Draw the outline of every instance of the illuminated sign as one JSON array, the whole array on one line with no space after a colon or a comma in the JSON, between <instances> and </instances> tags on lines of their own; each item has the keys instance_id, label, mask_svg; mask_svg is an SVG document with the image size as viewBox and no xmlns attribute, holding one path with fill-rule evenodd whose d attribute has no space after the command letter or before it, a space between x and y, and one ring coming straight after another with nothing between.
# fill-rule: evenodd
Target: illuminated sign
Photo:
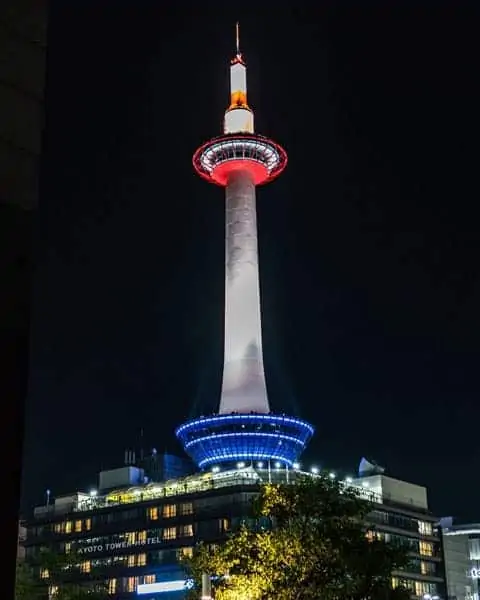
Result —
<instances>
[{"instance_id":1,"label":"illuminated sign","mask_svg":"<svg viewBox=\"0 0 480 600\"><path fill-rule=\"evenodd\" d=\"M191 588L193 585L193 580L175 580L173 581L160 582L151 584L144 584L138 585L137 590L137 594L140 595L167 592L184 591Z\"/></svg>"},{"instance_id":2,"label":"illuminated sign","mask_svg":"<svg viewBox=\"0 0 480 600\"><path fill-rule=\"evenodd\" d=\"M77 554L87 554L106 551L104 550L111 551L125 549L142 546L160 544L162 541L160 537L151 537L145 539L145 541L130 542L126 541L118 542L111 542L102 544L98 544L87 546L80 546L77 550Z\"/></svg>"},{"instance_id":3,"label":"illuminated sign","mask_svg":"<svg viewBox=\"0 0 480 600\"><path fill-rule=\"evenodd\" d=\"M475 567L470 570L470 577L473 579L480 579L480 568L476 567Z\"/></svg>"}]
</instances>

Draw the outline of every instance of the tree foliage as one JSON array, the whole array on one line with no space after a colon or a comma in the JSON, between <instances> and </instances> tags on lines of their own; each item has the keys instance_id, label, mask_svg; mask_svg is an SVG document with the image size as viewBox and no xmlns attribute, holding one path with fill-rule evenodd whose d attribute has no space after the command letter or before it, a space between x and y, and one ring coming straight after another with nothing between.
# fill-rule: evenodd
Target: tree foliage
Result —
<instances>
[{"instance_id":1,"label":"tree foliage","mask_svg":"<svg viewBox=\"0 0 480 600\"><path fill-rule=\"evenodd\" d=\"M38 582L35 576L33 568L22 560L21 562L17 562L15 589L15 600L33 600L39 597L39 591Z\"/></svg>"},{"instance_id":2,"label":"tree foliage","mask_svg":"<svg viewBox=\"0 0 480 600\"><path fill-rule=\"evenodd\" d=\"M327 477L309 478L297 479L296 485L265 485L254 505L255 526L244 525L221 545L211 546L200 543L188 565L195 583L194 593L198 593L202 573L211 574L216 600L307 600L321 598L325 600L402 600L410 595L403 589L393 590L391 586L392 572L408 564L408 555L404 549L371 536L367 538L365 520L372 507L357 491Z\"/></svg>"},{"instance_id":3,"label":"tree foliage","mask_svg":"<svg viewBox=\"0 0 480 600\"><path fill-rule=\"evenodd\" d=\"M74 553L62 554L53 552L47 549L43 549L35 560L30 563L22 562L17 565L16 591L15 600L43 600L49 597L49 589L55 588L54 596L56 600L106 600L108 597L106 584L102 581L96 581L92 578L86 578L81 582L78 577L79 565L83 560ZM43 572L46 577L39 576Z\"/></svg>"}]
</instances>

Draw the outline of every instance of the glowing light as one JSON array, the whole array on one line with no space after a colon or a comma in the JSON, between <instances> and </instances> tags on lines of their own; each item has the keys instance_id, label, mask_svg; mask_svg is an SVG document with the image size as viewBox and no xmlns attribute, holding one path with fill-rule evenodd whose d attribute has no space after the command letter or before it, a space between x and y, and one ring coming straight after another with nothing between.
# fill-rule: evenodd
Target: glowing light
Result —
<instances>
[{"instance_id":1,"label":"glowing light","mask_svg":"<svg viewBox=\"0 0 480 600\"><path fill-rule=\"evenodd\" d=\"M275 468L278 469L280 469L282 465L281 464L281 463L277 461L275 464Z\"/></svg>"},{"instance_id":2,"label":"glowing light","mask_svg":"<svg viewBox=\"0 0 480 600\"><path fill-rule=\"evenodd\" d=\"M242 414L230 414L228 415L217 415L210 417L203 417L189 421L177 428L176 432L177 436L186 430L191 429L199 429L211 425L215 425L222 423L245 421L246 422L250 421L267 422L272 425L281 425L285 424L307 429L312 436L314 432L314 428L309 424L302 420L284 415Z\"/></svg>"},{"instance_id":3,"label":"glowing light","mask_svg":"<svg viewBox=\"0 0 480 600\"><path fill-rule=\"evenodd\" d=\"M313 466L311 469L311 473L316 474L320 473L319 472L319 471L318 467Z\"/></svg>"},{"instance_id":4,"label":"glowing light","mask_svg":"<svg viewBox=\"0 0 480 600\"><path fill-rule=\"evenodd\" d=\"M262 469L264 467L264 463L262 462L258 462L257 465L258 468Z\"/></svg>"},{"instance_id":5,"label":"glowing light","mask_svg":"<svg viewBox=\"0 0 480 600\"><path fill-rule=\"evenodd\" d=\"M92 497L96 497L97 495L97 490L93 489L91 490L90 491L90 496ZM49 493L48 491L47 493Z\"/></svg>"},{"instance_id":6,"label":"glowing light","mask_svg":"<svg viewBox=\"0 0 480 600\"><path fill-rule=\"evenodd\" d=\"M219 466L215 466L213 467L212 468L212 473L218 473L220 471L220 467Z\"/></svg>"},{"instance_id":7,"label":"glowing light","mask_svg":"<svg viewBox=\"0 0 480 600\"><path fill-rule=\"evenodd\" d=\"M150 584L141 584L137 586L137 594L140 595L156 593L172 592L179 591L183 591L188 589L192 587L193 582L190 580L173 580L175 581L170 581L154 583Z\"/></svg>"},{"instance_id":8,"label":"glowing light","mask_svg":"<svg viewBox=\"0 0 480 600\"><path fill-rule=\"evenodd\" d=\"M243 134L236 135L232 134L215 138L198 149L193 156L193 165L197 173L206 180L221 186L227 186L229 171L234 168L247 170L251 175L255 185L261 185L275 178L285 169L287 162L287 154L278 144L262 136Z\"/></svg>"},{"instance_id":9,"label":"glowing light","mask_svg":"<svg viewBox=\"0 0 480 600\"><path fill-rule=\"evenodd\" d=\"M233 413L200 418L186 423L177 429L177 436L187 452L200 468L232 461L277 461L290 467L298 458L312 434L313 428L308 424L296 418L278 415L254 413L250 414L240 414Z\"/></svg>"},{"instance_id":10,"label":"glowing light","mask_svg":"<svg viewBox=\"0 0 480 600\"><path fill-rule=\"evenodd\" d=\"M245 462L238 462L237 464L237 468L244 468L245 466Z\"/></svg>"},{"instance_id":11,"label":"glowing light","mask_svg":"<svg viewBox=\"0 0 480 600\"><path fill-rule=\"evenodd\" d=\"M329 475L330 479L334 479L336 478L336 474L334 472L330 472Z\"/></svg>"},{"instance_id":12,"label":"glowing light","mask_svg":"<svg viewBox=\"0 0 480 600\"><path fill-rule=\"evenodd\" d=\"M300 464L299 462L295 462L293 463L293 467L295 470L299 470L301 465Z\"/></svg>"},{"instance_id":13,"label":"glowing light","mask_svg":"<svg viewBox=\"0 0 480 600\"><path fill-rule=\"evenodd\" d=\"M201 444L213 439L231 438L246 437L258 437L273 438L276 440L282 440L287 441L304 446L304 442L302 440L295 437L283 434L277 433L255 432L249 432L223 433L213 434L192 440L185 445L186 450L196 444Z\"/></svg>"},{"instance_id":14,"label":"glowing light","mask_svg":"<svg viewBox=\"0 0 480 600\"><path fill-rule=\"evenodd\" d=\"M348 476L347 478L346 476L346 483L351 484L353 481L352 477Z\"/></svg>"},{"instance_id":15,"label":"glowing light","mask_svg":"<svg viewBox=\"0 0 480 600\"><path fill-rule=\"evenodd\" d=\"M221 457L226 461L234 461L239 458L252 459L254 460L259 459L279 459L285 462L288 466L292 465L291 461L287 461L284 457L278 456L273 455L273 456L268 455L268 453L252 453L241 452L237 453L232 453L230 454L226 453ZM201 469L209 465L213 462L218 462L219 456L212 457L206 458L198 464Z\"/></svg>"},{"instance_id":16,"label":"glowing light","mask_svg":"<svg viewBox=\"0 0 480 600\"><path fill-rule=\"evenodd\" d=\"M480 569L478 568L472 568L470 572L470 575L472 579L480 579Z\"/></svg>"},{"instance_id":17,"label":"glowing light","mask_svg":"<svg viewBox=\"0 0 480 600\"><path fill-rule=\"evenodd\" d=\"M226 112L224 120L224 134L245 133L253 133L254 129L254 116L250 109L249 109L244 106L237 106Z\"/></svg>"}]
</instances>

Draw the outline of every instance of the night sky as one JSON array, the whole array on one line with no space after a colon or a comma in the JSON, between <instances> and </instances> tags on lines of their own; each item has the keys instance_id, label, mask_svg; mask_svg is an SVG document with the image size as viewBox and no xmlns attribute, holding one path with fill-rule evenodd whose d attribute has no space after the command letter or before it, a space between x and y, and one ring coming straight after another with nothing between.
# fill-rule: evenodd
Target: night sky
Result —
<instances>
[{"instance_id":1,"label":"night sky","mask_svg":"<svg viewBox=\"0 0 480 600\"><path fill-rule=\"evenodd\" d=\"M355 7L355 3L264 2L258 12L229 3L216 10L185 2L70 1L54 3L50 26L45 152L37 235L37 265L23 509L42 502L46 487L55 495L95 485L99 469L122 465L124 448L138 446L142 427L146 447L180 452L172 430L188 417L215 411L219 400L223 342L224 192L196 178L191 165L191 153L204 141L220 133L228 96L228 63L233 54L235 20L240 20L242 49L248 64L249 101L255 111L257 131L278 140L289 152L289 166L280 180L258 191L260 262L266 372L272 410L299 414L318 428L303 462L353 473L364 454L386 467L390 475L428 486L431 508L438 514L479 520L476 484L478 471L480 304L478 142L478 13L452 2L449 8L423 9Z\"/></svg>"}]
</instances>

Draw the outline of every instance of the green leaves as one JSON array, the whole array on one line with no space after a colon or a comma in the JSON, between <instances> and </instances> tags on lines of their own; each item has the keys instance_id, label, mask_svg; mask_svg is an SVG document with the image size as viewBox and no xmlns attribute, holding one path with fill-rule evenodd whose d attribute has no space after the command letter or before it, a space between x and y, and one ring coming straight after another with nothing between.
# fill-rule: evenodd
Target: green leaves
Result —
<instances>
[{"instance_id":1,"label":"green leaves","mask_svg":"<svg viewBox=\"0 0 480 600\"><path fill-rule=\"evenodd\" d=\"M51 587L55 588L55 600L107 600L108 596L105 582L86 579L82 584L72 581L72 571L78 574L78 566L82 560L75 553L59 554L44 548L32 564L20 563L17 567L16 592L15 600L39 600L48 597L47 588ZM43 573L44 577L40 579L40 573Z\"/></svg>"},{"instance_id":2,"label":"green leaves","mask_svg":"<svg viewBox=\"0 0 480 600\"><path fill-rule=\"evenodd\" d=\"M366 536L365 518L372 509L372 505L361 498L356 491L326 477L298 479L295 485L267 485L262 488L252 510L258 518L257 523L270 523L269 527L242 527L228 538L223 545L212 547L203 544L197 547L193 557L188 564L198 592L202 572L212 575L216 600L307 600L321 598L327 600L349 599L354 600L402 600L401 591L391 590L391 572L406 565L407 557L402 549L377 540L370 541Z\"/></svg>"},{"instance_id":3,"label":"green leaves","mask_svg":"<svg viewBox=\"0 0 480 600\"><path fill-rule=\"evenodd\" d=\"M40 589L32 568L24 562L17 562L15 590L15 600L36 600L40 594Z\"/></svg>"}]
</instances>

